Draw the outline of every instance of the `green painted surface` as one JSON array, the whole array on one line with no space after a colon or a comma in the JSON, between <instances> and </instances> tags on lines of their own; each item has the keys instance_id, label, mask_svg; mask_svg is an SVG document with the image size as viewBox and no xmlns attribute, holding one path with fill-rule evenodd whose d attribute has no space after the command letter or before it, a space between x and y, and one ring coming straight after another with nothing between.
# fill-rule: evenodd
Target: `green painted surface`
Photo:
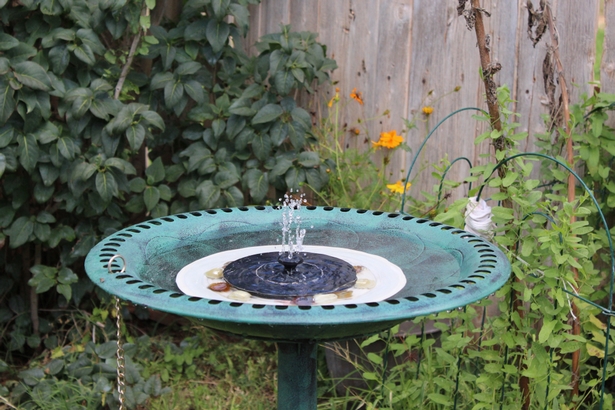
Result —
<instances>
[{"instance_id":1,"label":"green painted surface","mask_svg":"<svg viewBox=\"0 0 615 410\"><path fill-rule=\"evenodd\" d=\"M402 268L408 284L392 298L378 303L325 306L279 306L229 302L190 297L180 292L175 283L177 272L190 262L221 251L259 245L279 244L281 236L281 211L270 207L247 207L186 213L147 221L122 230L101 241L89 254L86 260L86 270L93 282L110 293L136 304L167 312L201 319L206 326L243 336L290 342L322 341L354 337L383 330L411 318L460 307L490 295L505 283L510 273L510 266L504 255L491 244L469 233L438 223L405 215L337 208L304 207L301 211L302 227L308 229L304 244L351 248L383 257ZM107 268L109 260L118 253L126 262L126 272L110 274ZM117 259L111 265L118 272L123 264Z\"/></svg>"}]
</instances>

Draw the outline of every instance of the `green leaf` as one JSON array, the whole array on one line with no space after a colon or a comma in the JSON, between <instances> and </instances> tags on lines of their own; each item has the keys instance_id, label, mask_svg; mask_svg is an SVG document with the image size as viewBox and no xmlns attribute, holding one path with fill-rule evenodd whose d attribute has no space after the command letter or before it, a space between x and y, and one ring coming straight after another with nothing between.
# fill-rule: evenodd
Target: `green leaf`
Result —
<instances>
[{"instance_id":1,"label":"green leaf","mask_svg":"<svg viewBox=\"0 0 615 410\"><path fill-rule=\"evenodd\" d=\"M56 16L60 15L63 11L63 8L59 0L41 0L40 7L41 12L44 14L49 15Z\"/></svg>"},{"instance_id":2,"label":"green leaf","mask_svg":"<svg viewBox=\"0 0 615 410\"><path fill-rule=\"evenodd\" d=\"M269 183L267 174L257 169L251 169L246 172L245 177L248 186L250 190L250 195L254 202L259 203L264 199L267 194L269 187Z\"/></svg>"},{"instance_id":3,"label":"green leaf","mask_svg":"<svg viewBox=\"0 0 615 410\"><path fill-rule=\"evenodd\" d=\"M232 140L237 134L243 130L246 124L246 119L240 116L236 115L231 115L228 119L226 123L226 132L228 139Z\"/></svg>"},{"instance_id":4,"label":"green leaf","mask_svg":"<svg viewBox=\"0 0 615 410\"><path fill-rule=\"evenodd\" d=\"M99 172L96 176L95 184L98 194L100 195L104 202L109 202L112 198L118 194L118 187L114 177L110 172Z\"/></svg>"},{"instance_id":5,"label":"green leaf","mask_svg":"<svg viewBox=\"0 0 615 410\"><path fill-rule=\"evenodd\" d=\"M139 193L143 192L146 187L146 181L142 178L140 177L136 177L129 181L129 187L130 191L135 193Z\"/></svg>"},{"instance_id":6,"label":"green leaf","mask_svg":"<svg viewBox=\"0 0 615 410\"><path fill-rule=\"evenodd\" d=\"M154 90L164 88L169 82L173 81L173 74L169 72L160 72L162 73L158 73L153 76L150 84L150 88Z\"/></svg>"},{"instance_id":7,"label":"green leaf","mask_svg":"<svg viewBox=\"0 0 615 410\"><path fill-rule=\"evenodd\" d=\"M126 130L125 134L131 149L131 150L135 152L139 150L145 139L145 130L143 126L139 123L138 123L131 126Z\"/></svg>"},{"instance_id":8,"label":"green leaf","mask_svg":"<svg viewBox=\"0 0 615 410\"><path fill-rule=\"evenodd\" d=\"M236 207L242 206L244 199L243 194L240 189L236 186L232 186L222 192L226 201L225 206Z\"/></svg>"},{"instance_id":9,"label":"green leaf","mask_svg":"<svg viewBox=\"0 0 615 410\"><path fill-rule=\"evenodd\" d=\"M298 160L299 164L303 166L304 167L314 167L319 165L320 163L320 159L318 153L314 152L307 151L299 154Z\"/></svg>"},{"instance_id":10,"label":"green leaf","mask_svg":"<svg viewBox=\"0 0 615 410\"><path fill-rule=\"evenodd\" d=\"M56 222L56 218L50 213L46 211L42 211L40 212L39 212L36 218L36 221L40 223L47 223L47 224Z\"/></svg>"},{"instance_id":11,"label":"green leaf","mask_svg":"<svg viewBox=\"0 0 615 410\"><path fill-rule=\"evenodd\" d=\"M91 48L86 44L82 44L78 46L73 50L74 55L80 60L92 67L96 62L94 54Z\"/></svg>"},{"instance_id":12,"label":"green leaf","mask_svg":"<svg viewBox=\"0 0 615 410\"><path fill-rule=\"evenodd\" d=\"M23 216L13 222L8 230L4 232L9 236L10 240L10 248L16 248L24 244L28 241L34 230L34 223L29 217Z\"/></svg>"},{"instance_id":13,"label":"green leaf","mask_svg":"<svg viewBox=\"0 0 615 410\"><path fill-rule=\"evenodd\" d=\"M156 374L149 377L149 379L145 383L143 389L144 393L152 397L160 396L162 387L160 376Z\"/></svg>"},{"instance_id":14,"label":"green leaf","mask_svg":"<svg viewBox=\"0 0 615 410\"><path fill-rule=\"evenodd\" d=\"M78 148L77 148L73 139L67 136L63 136L58 139L57 144L58 149L61 155L65 158L69 160L73 159Z\"/></svg>"},{"instance_id":15,"label":"green leaf","mask_svg":"<svg viewBox=\"0 0 615 410\"><path fill-rule=\"evenodd\" d=\"M47 224L35 223L33 232L36 238L42 242L46 242L49 239L51 231L51 227Z\"/></svg>"},{"instance_id":16,"label":"green leaf","mask_svg":"<svg viewBox=\"0 0 615 410\"><path fill-rule=\"evenodd\" d=\"M271 143L270 138L268 134L256 134L252 140L252 150L254 154L259 160L264 161L269 157L271 150Z\"/></svg>"},{"instance_id":17,"label":"green leaf","mask_svg":"<svg viewBox=\"0 0 615 410\"><path fill-rule=\"evenodd\" d=\"M220 188L214 185L212 181L206 180L199 184L196 188L196 194L198 198L200 206L204 208L214 208L217 202L220 197Z\"/></svg>"},{"instance_id":18,"label":"green leaf","mask_svg":"<svg viewBox=\"0 0 615 410\"><path fill-rule=\"evenodd\" d=\"M454 404L453 403L449 397L442 394L436 393L431 393L427 395L431 403L441 404L444 405L451 406Z\"/></svg>"},{"instance_id":19,"label":"green leaf","mask_svg":"<svg viewBox=\"0 0 615 410\"><path fill-rule=\"evenodd\" d=\"M518 175L516 172L508 171L502 181L502 186L507 187L508 187L517 179Z\"/></svg>"},{"instance_id":20,"label":"green leaf","mask_svg":"<svg viewBox=\"0 0 615 410\"><path fill-rule=\"evenodd\" d=\"M270 170L270 175L273 177L284 175L293 164L294 163L290 160L286 158L278 158L276 161L275 165L271 171Z\"/></svg>"},{"instance_id":21,"label":"green leaf","mask_svg":"<svg viewBox=\"0 0 615 410\"><path fill-rule=\"evenodd\" d=\"M163 61L164 69L168 71L171 67L177 53L177 49L170 44L166 43L164 46L161 50L161 57Z\"/></svg>"},{"instance_id":22,"label":"green leaf","mask_svg":"<svg viewBox=\"0 0 615 410\"><path fill-rule=\"evenodd\" d=\"M288 169L285 175L285 182L288 188L295 189L299 189L300 183L305 182L305 172L303 169L299 169L292 167Z\"/></svg>"},{"instance_id":23,"label":"green leaf","mask_svg":"<svg viewBox=\"0 0 615 410\"><path fill-rule=\"evenodd\" d=\"M183 63L178 66L175 71L175 74L182 76L185 75L189 75L197 73L198 70L202 68L201 64L195 61L189 61L184 63Z\"/></svg>"},{"instance_id":24,"label":"green leaf","mask_svg":"<svg viewBox=\"0 0 615 410\"><path fill-rule=\"evenodd\" d=\"M0 226L1 228L5 228L9 226L12 222L15 215L15 210L9 205L4 206L0 207Z\"/></svg>"},{"instance_id":25,"label":"green leaf","mask_svg":"<svg viewBox=\"0 0 615 410\"><path fill-rule=\"evenodd\" d=\"M64 296L68 302L71 298L72 294L72 289L70 285L62 284L58 284L56 287L56 291L60 294Z\"/></svg>"},{"instance_id":26,"label":"green leaf","mask_svg":"<svg viewBox=\"0 0 615 410\"><path fill-rule=\"evenodd\" d=\"M45 203L50 200L55 190L54 185L46 186L40 183L37 183L34 188L34 198L37 203Z\"/></svg>"},{"instance_id":27,"label":"green leaf","mask_svg":"<svg viewBox=\"0 0 615 410\"><path fill-rule=\"evenodd\" d=\"M113 167L119 170L123 173L127 175L135 175L136 171L135 167L129 162L123 159L116 157L112 157L105 160L104 165L107 167Z\"/></svg>"},{"instance_id":28,"label":"green leaf","mask_svg":"<svg viewBox=\"0 0 615 410\"><path fill-rule=\"evenodd\" d=\"M42 144L47 144L54 141L58 139L60 135L60 129L52 122L45 122L42 126L38 131L36 135L37 140Z\"/></svg>"},{"instance_id":29,"label":"green leaf","mask_svg":"<svg viewBox=\"0 0 615 410\"><path fill-rule=\"evenodd\" d=\"M6 158L4 154L0 153L0 179L4 173L6 168Z\"/></svg>"},{"instance_id":30,"label":"green leaf","mask_svg":"<svg viewBox=\"0 0 615 410\"><path fill-rule=\"evenodd\" d=\"M558 322L557 320L546 320L546 318L544 322L538 336L538 340L540 344L544 344L552 333L555 326Z\"/></svg>"},{"instance_id":31,"label":"green leaf","mask_svg":"<svg viewBox=\"0 0 615 410\"><path fill-rule=\"evenodd\" d=\"M206 37L212 48L214 53L221 51L225 45L230 33L230 27L226 22L222 21L218 21L215 19L211 19L208 24L206 30Z\"/></svg>"},{"instance_id":32,"label":"green leaf","mask_svg":"<svg viewBox=\"0 0 615 410\"><path fill-rule=\"evenodd\" d=\"M212 0L211 2L213 9L215 17L221 19L221 18L226 16L227 12L230 2L230 0Z\"/></svg>"},{"instance_id":33,"label":"green leaf","mask_svg":"<svg viewBox=\"0 0 615 410\"><path fill-rule=\"evenodd\" d=\"M184 32L184 37L186 41L190 41L201 42L206 39L206 33L205 35L208 20L204 19L200 19L194 22L193 22L187 26Z\"/></svg>"},{"instance_id":34,"label":"green leaf","mask_svg":"<svg viewBox=\"0 0 615 410\"><path fill-rule=\"evenodd\" d=\"M155 187L147 187L143 193L143 197L144 203L148 212L150 212L158 203L160 199L160 194L159 190Z\"/></svg>"},{"instance_id":35,"label":"green leaf","mask_svg":"<svg viewBox=\"0 0 615 410\"><path fill-rule=\"evenodd\" d=\"M252 120L252 124L256 125L271 122L281 116L284 112L281 106L277 104L267 104L258 111Z\"/></svg>"},{"instance_id":36,"label":"green leaf","mask_svg":"<svg viewBox=\"0 0 615 410\"><path fill-rule=\"evenodd\" d=\"M229 170L222 170L215 174L214 180L215 184L222 189L226 189L236 184L240 179L236 172Z\"/></svg>"},{"instance_id":37,"label":"green leaf","mask_svg":"<svg viewBox=\"0 0 615 410\"><path fill-rule=\"evenodd\" d=\"M19 40L18 40L14 37L8 34L4 33L0 33L0 50L3 51L16 47L19 45Z\"/></svg>"},{"instance_id":38,"label":"green leaf","mask_svg":"<svg viewBox=\"0 0 615 410\"><path fill-rule=\"evenodd\" d=\"M247 99L242 97L234 101L229 108L229 113L240 116L254 116L257 112L252 106L251 102Z\"/></svg>"},{"instance_id":39,"label":"green leaf","mask_svg":"<svg viewBox=\"0 0 615 410\"><path fill-rule=\"evenodd\" d=\"M322 190L327 183L329 179L327 174L325 170L321 168L320 169L311 169L306 169L306 181L314 191L318 192Z\"/></svg>"},{"instance_id":40,"label":"green leaf","mask_svg":"<svg viewBox=\"0 0 615 410\"><path fill-rule=\"evenodd\" d=\"M169 187L168 185L162 185L164 184L157 186L158 189L160 193L160 199L164 201L171 201L173 198L173 193Z\"/></svg>"},{"instance_id":41,"label":"green leaf","mask_svg":"<svg viewBox=\"0 0 615 410\"><path fill-rule=\"evenodd\" d=\"M29 172L33 170L37 163L40 156L40 152L37 141L34 135L30 134L22 135L17 138L19 146L18 152L19 156L19 161L24 168Z\"/></svg>"},{"instance_id":42,"label":"green leaf","mask_svg":"<svg viewBox=\"0 0 615 410\"><path fill-rule=\"evenodd\" d=\"M178 81L173 81L166 84L164 88L164 94L165 104L168 109L172 109L179 103L181 99L184 94L184 87L182 83Z\"/></svg>"},{"instance_id":43,"label":"green leaf","mask_svg":"<svg viewBox=\"0 0 615 410\"><path fill-rule=\"evenodd\" d=\"M6 51L5 56L10 59L12 65L22 62L24 62L33 57L37 54L38 50L34 47L24 42L20 42L18 46L12 48Z\"/></svg>"},{"instance_id":44,"label":"green leaf","mask_svg":"<svg viewBox=\"0 0 615 410\"><path fill-rule=\"evenodd\" d=\"M0 56L0 75L4 75L8 73L10 69L10 62L7 58L3 57Z\"/></svg>"},{"instance_id":45,"label":"green leaf","mask_svg":"<svg viewBox=\"0 0 615 410\"><path fill-rule=\"evenodd\" d=\"M150 125L155 127L163 131L165 130L165 125L163 120L161 116L157 113L153 111L148 110L141 113L141 117Z\"/></svg>"},{"instance_id":46,"label":"green leaf","mask_svg":"<svg viewBox=\"0 0 615 410\"><path fill-rule=\"evenodd\" d=\"M247 7L243 5L234 3L230 5L230 13L234 18L237 25L240 29L240 33L245 35L249 28L249 12Z\"/></svg>"},{"instance_id":47,"label":"green leaf","mask_svg":"<svg viewBox=\"0 0 615 410\"><path fill-rule=\"evenodd\" d=\"M45 69L38 64L32 61L25 61L14 65L14 74L18 81L24 85L34 89L45 91L50 91L52 88L51 81Z\"/></svg>"},{"instance_id":48,"label":"green leaf","mask_svg":"<svg viewBox=\"0 0 615 410\"><path fill-rule=\"evenodd\" d=\"M44 276L36 277L32 278L28 281L28 285L34 287L37 294L43 293L47 291L53 287L56 283L55 279Z\"/></svg>"},{"instance_id":49,"label":"green leaf","mask_svg":"<svg viewBox=\"0 0 615 410\"><path fill-rule=\"evenodd\" d=\"M16 106L16 102L14 98L14 91L9 82L4 79L0 78L0 124L5 124L14 111Z\"/></svg>"},{"instance_id":50,"label":"green leaf","mask_svg":"<svg viewBox=\"0 0 615 410\"><path fill-rule=\"evenodd\" d=\"M165 176L165 171L163 162L161 157L158 157L146 168L145 173L147 177L147 183L150 185L156 184L164 180Z\"/></svg>"},{"instance_id":51,"label":"green leaf","mask_svg":"<svg viewBox=\"0 0 615 410\"><path fill-rule=\"evenodd\" d=\"M293 87L295 80L293 75L290 70L280 70L275 73L274 78L274 84L276 89L280 95L285 96L289 94Z\"/></svg>"},{"instance_id":52,"label":"green leaf","mask_svg":"<svg viewBox=\"0 0 615 410\"><path fill-rule=\"evenodd\" d=\"M76 31L76 35L79 39L91 49L94 54L103 55L107 49L105 47L99 39L97 34L91 29L87 28L82 28Z\"/></svg>"},{"instance_id":53,"label":"green leaf","mask_svg":"<svg viewBox=\"0 0 615 410\"><path fill-rule=\"evenodd\" d=\"M197 103L201 104L205 102L205 93L202 85L198 81L190 80L184 83L184 89L187 94Z\"/></svg>"}]
</instances>

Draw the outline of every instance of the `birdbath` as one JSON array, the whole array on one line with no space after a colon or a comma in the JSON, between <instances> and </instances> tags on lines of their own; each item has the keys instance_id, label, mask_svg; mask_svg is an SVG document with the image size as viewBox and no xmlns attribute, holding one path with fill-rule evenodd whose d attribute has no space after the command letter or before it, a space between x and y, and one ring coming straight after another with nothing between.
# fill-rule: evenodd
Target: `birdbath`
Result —
<instances>
[{"instance_id":1,"label":"birdbath","mask_svg":"<svg viewBox=\"0 0 615 410\"><path fill-rule=\"evenodd\" d=\"M253 295L240 290L225 289L221 292L210 289L212 282L225 281L211 277L211 270L229 267L237 260L276 251L280 246L280 211L273 207L256 206L192 212L149 220L114 233L95 246L86 257L85 266L89 277L105 291L136 304L178 315L200 319L205 326L236 335L278 342L278 410L316 410L316 348L318 343L358 337L376 333L413 318L464 306L492 294L506 282L510 274L510 264L501 251L482 238L462 230L429 220L396 213L327 207L303 207L301 218L306 231L306 250L345 261L357 269L357 280L363 283L377 282L373 288L353 285L345 290L305 297Z\"/></svg>"}]
</instances>

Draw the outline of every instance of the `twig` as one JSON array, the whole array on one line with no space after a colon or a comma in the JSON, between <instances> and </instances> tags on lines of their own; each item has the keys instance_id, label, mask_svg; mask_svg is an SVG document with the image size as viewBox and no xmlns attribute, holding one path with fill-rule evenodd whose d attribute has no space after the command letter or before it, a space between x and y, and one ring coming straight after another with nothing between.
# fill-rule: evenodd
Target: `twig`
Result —
<instances>
[{"instance_id":1,"label":"twig","mask_svg":"<svg viewBox=\"0 0 615 410\"><path fill-rule=\"evenodd\" d=\"M140 42L143 33L143 29L140 24L138 30L134 37L127 57L126 62L123 67L114 92L114 99L119 99L124 83L129 72L133 61L136 50ZM145 14L147 16L149 15L150 11L145 4L143 5Z\"/></svg>"},{"instance_id":2,"label":"twig","mask_svg":"<svg viewBox=\"0 0 615 410\"><path fill-rule=\"evenodd\" d=\"M489 52L490 48L487 42L487 37L485 33L483 18L483 13L487 13L480 7L480 0L471 0L471 11L474 22L474 28L476 35L482 71L486 92L488 109L492 127L501 132L502 127L497 97L497 88L492 76L501 69L500 63L492 63ZM505 148L505 138L502 136L492 142L496 150L503 150Z\"/></svg>"},{"instance_id":3,"label":"twig","mask_svg":"<svg viewBox=\"0 0 615 410\"><path fill-rule=\"evenodd\" d=\"M123 67L115 89L114 95L114 99L119 99L124 83L129 72L136 52L137 46L139 45L142 34L142 29L139 27L137 34L134 36L129 52L126 62Z\"/></svg>"},{"instance_id":4,"label":"twig","mask_svg":"<svg viewBox=\"0 0 615 410\"><path fill-rule=\"evenodd\" d=\"M12 404L4 397L0 395L0 401L12 409L19 410L18 407L16 407Z\"/></svg>"}]
</instances>

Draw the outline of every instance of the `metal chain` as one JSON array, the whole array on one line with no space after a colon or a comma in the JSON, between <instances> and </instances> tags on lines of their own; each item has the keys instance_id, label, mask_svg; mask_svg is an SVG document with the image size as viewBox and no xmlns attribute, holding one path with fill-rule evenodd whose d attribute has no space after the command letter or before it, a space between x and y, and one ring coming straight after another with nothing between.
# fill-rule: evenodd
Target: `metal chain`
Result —
<instances>
[{"instance_id":1,"label":"metal chain","mask_svg":"<svg viewBox=\"0 0 615 410\"><path fill-rule=\"evenodd\" d=\"M126 388L125 379L125 357L122 342L122 335L121 333L122 319L120 299L114 295L114 311L116 318L116 327L117 349L116 353L117 371L117 388L119 404L119 410L124 410L124 405ZM121 259L123 262L123 266L119 272L120 273L125 272L126 266L124 258L120 255L114 255L109 261L107 267L110 274L117 273L113 271L112 264L116 259Z\"/></svg>"},{"instance_id":2,"label":"metal chain","mask_svg":"<svg viewBox=\"0 0 615 410\"><path fill-rule=\"evenodd\" d=\"M117 387L119 404L119 410L124 410L125 390L126 390L125 379L125 363L124 350L122 345L121 332L121 307L119 298L115 297L116 330L117 342L117 349L116 353L117 363Z\"/></svg>"}]
</instances>

